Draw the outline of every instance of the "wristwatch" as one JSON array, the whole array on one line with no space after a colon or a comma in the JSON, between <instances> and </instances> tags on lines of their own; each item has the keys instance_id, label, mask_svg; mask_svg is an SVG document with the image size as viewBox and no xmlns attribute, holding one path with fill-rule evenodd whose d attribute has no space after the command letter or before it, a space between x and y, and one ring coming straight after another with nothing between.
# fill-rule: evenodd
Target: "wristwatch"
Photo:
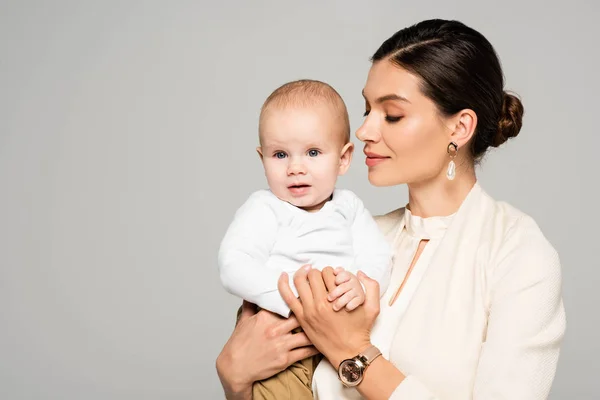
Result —
<instances>
[{"instance_id":1,"label":"wristwatch","mask_svg":"<svg viewBox=\"0 0 600 400\"><path fill-rule=\"evenodd\" d=\"M361 383L363 379L365 370L381 353L379 349L375 346L371 346L354 357L350 359L343 360L338 367L338 377L343 384L348 387L354 387Z\"/></svg>"}]
</instances>

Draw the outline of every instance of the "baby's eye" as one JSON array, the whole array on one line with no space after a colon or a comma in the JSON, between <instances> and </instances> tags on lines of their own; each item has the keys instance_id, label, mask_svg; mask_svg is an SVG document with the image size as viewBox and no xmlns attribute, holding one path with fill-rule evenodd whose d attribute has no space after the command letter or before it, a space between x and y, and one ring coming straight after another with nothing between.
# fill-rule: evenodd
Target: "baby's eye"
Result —
<instances>
[{"instance_id":1,"label":"baby's eye","mask_svg":"<svg viewBox=\"0 0 600 400\"><path fill-rule=\"evenodd\" d=\"M318 150L312 149L308 151L308 155L311 157L315 157L319 155L321 153Z\"/></svg>"},{"instance_id":2,"label":"baby's eye","mask_svg":"<svg viewBox=\"0 0 600 400\"><path fill-rule=\"evenodd\" d=\"M276 152L274 155L276 158L281 159L285 158L287 156L285 152Z\"/></svg>"}]
</instances>

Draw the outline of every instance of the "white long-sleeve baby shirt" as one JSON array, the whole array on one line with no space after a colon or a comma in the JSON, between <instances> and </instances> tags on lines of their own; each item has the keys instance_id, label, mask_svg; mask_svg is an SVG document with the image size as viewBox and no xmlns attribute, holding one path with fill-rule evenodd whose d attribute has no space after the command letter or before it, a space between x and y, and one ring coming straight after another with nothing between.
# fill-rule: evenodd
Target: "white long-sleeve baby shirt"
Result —
<instances>
[{"instance_id":1,"label":"white long-sleeve baby shirt","mask_svg":"<svg viewBox=\"0 0 600 400\"><path fill-rule=\"evenodd\" d=\"M355 274L359 269L380 283L381 294L385 292L389 282L392 257L391 248L369 212L358 197L350 190L336 189L331 199L317 212L308 212L279 199L270 190L260 190L253 193L237 211L221 243L218 258L221 281L227 291L272 312L288 317L291 312L279 293L277 283L282 272L288 273L292 290L297 293L292 280L297 269L306 264L310 264L319 270L327 266L340 266Z\"/></svg>"}]
</instances>

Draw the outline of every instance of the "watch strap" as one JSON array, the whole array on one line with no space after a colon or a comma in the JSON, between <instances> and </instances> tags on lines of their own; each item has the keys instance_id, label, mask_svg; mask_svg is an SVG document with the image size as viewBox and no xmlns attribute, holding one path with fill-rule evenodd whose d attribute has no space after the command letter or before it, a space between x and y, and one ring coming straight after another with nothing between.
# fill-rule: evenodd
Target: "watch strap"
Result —
<instances>
[{"instance_id":1,"label":"watch strap","mask_svg":"<svg viewBox=\"0 0 600 400\"><path fill-rule=\"evenodd\" d=\"M363 351L357 356L363 359L366 365L366 366L370 365L376 358L382 354L380 350L376 347L376 346L372 345L370 347Z\"/></svg>"}]
</instances>

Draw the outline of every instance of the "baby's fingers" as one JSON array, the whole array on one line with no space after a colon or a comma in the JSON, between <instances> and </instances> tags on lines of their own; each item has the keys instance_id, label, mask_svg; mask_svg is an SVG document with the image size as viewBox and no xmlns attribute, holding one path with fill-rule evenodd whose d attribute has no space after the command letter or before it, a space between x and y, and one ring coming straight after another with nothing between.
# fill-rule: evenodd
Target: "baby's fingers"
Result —
<instances>
[{"instance_id":1,"label":"baby's fingers","mask_svg":"<svg viewBox=\"0 0 600 400\"><path fill-rule=\"evenodd\" d=\"M354 287L351 282L347 282L338 286L332 291L328 294L327 298L329 301L333 301L340 297L346 293L354 288Z\"/></svg>"},{"instance_id":2,"label":"baby's fingers","mask_svg":"<svg viewBox=\"0 0 600 400\"><path fill-rule=\"evenodd\" d=\"M336 300L333 305L333 310L338 311L345 307L347 305L353 300L357 297L356 291L354 290L350 290Z\"/></svg>"},{"instance_id":3,"label":"baby's fingers","mask_svg":"<svg viewBox=\"0 0 600 400\"><path fill-rule=\"evenodd\" d=\"M336 275L335 282L338 285L340 285L344 283L349 281L352 277L352 274L347 271L342 271Z\"/></svg>"},{"instance_id":4,"label":"baby's fingers","mask_svg":"<svg viewBox=\"0 0 600 400\"><path fill-rule=\"evenodd\" d=\"M351 311L355 309L364 303L365 298L363 293L360 293L350 300L346 306L346 310Z\"/></svg>"},{"instance_id":5,"label":"baby's fingers","mask_svg":"<svg viewBox=\"0 0 600 400\"><path fill-rule=\"evenodd\" d=\"M343 267L339 266L334 269L334 274L337 275L342 272L346 270Z\"/></svg>"}]
</instances>

